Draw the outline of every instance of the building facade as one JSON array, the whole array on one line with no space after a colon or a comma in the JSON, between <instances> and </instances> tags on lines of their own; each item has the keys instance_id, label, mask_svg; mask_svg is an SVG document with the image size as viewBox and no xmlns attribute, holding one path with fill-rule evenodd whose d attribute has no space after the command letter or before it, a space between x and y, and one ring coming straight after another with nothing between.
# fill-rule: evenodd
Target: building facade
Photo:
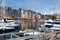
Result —
<instances>
[{"instance_id":1,"label":"building facade","mask_svg":"<svg viewBox=\"0 0 60 40\"><path fill-rule=\"evenodd\" d=\"M60 22L60 14L55 14L55 20L59 20Z\"/></svg>"},{"instance_id":2,"label":"building facade","mask_svg":"<svg viewBox=\"0 0 60 40\"><path fill-rule=\"evenodd\" d=\"M7 19L17 20L21 21L19 23L21 28L22 26L22 29L30 29L34 27L39 27L41 25L38 23L41 18L41 14L39 13L33 12L35 11L21 9L22 8L17 9L13 9L10 7L6 7L2 10L6 10L4 12L4 17L8 18Z\"/></svg>"}]
</instances>

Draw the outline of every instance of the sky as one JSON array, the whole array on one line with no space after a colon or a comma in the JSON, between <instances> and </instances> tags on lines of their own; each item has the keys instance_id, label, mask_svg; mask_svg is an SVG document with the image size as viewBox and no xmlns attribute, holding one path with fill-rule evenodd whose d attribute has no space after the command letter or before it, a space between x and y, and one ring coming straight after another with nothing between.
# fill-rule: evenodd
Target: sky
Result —
<instances>
[{"instance_id":1,"label":"sky","mask_svg":"<svg viewBox=\"0 0 60 40\"><path fill-rule=\"evenodd\" d=\"M11 7L15 9L21 8L25 10L31 10L42 13L43 14L51 14L56 13L60 13L60 0L5 0L5 5L9 7Z\"/></svg>"}]
</instances>

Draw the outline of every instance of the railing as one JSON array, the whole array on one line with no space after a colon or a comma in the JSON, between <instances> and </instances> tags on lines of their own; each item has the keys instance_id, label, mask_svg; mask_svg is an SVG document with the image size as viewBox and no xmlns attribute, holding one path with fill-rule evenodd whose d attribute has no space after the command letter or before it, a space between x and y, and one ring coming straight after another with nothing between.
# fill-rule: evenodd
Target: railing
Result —
<instances>
[{"instance_id":1,"label":"railing","mask_svg":"<svg viewBox=\"0 0 60 40\"><path fill-rule=\"evenodd\" d=\"M28 32L16 32L14 33L8 33L0 34L0 40L55 40L57 39L57 34L55 33L44 33L46 32L41 33L38 35L34 35L34 33L33 31L33 35L25 35L23 34ZM56 39L54 39L54 38L55 38Z\"/></svg>"}]
</instances>

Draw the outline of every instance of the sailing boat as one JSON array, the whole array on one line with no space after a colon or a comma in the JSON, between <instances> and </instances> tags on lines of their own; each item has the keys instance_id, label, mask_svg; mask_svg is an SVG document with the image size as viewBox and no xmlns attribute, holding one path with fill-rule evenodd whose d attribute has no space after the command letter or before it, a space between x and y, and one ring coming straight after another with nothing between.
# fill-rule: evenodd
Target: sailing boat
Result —
<instances>
[{"instance_id":1,"label":"sailing boat","mask_svg":"<svg viewBox=\"0 0 60 40\"><path fill-rule=\"evenodd\" d=\"M19 31L19 24L16 24L14 20L8 20L6 19L5 10L2 9L5 8L5 0L1 0L0 5L1 9L0 10L0 17L1 15L0 20L0 32L6 32L15 31Z\"/></svg>"}]
</instances>

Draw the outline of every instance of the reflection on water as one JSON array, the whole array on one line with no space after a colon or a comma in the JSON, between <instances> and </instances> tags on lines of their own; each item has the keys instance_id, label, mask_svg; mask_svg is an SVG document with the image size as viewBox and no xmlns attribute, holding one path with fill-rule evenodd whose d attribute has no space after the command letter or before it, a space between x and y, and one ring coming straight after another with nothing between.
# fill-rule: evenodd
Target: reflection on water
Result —
<instances>
[{"instance_id":1,"label":"reflection on water","mask_svg":"<svg viewBox=\"0 0 60 40\"><path fill-rule=\"evenodd\" d=\"M43 21L40 21L40 25L44 25L45 21L41 20Z\"/></svg>"}]
</instances>

